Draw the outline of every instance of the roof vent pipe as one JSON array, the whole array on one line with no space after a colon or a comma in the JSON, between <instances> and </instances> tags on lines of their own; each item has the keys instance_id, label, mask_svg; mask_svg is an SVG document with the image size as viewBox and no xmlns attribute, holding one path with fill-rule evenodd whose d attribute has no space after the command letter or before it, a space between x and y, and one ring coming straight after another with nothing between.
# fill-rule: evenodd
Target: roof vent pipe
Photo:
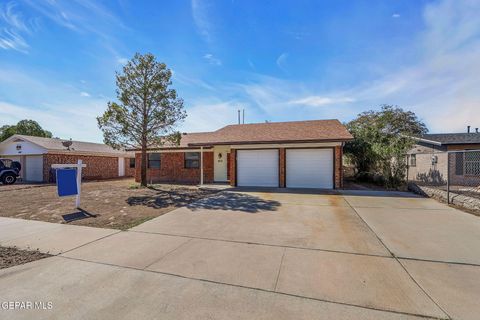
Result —
<instances>
[{"instance_id":1,"label":"roof vent pipe","mask_svg":"<svg viewBox=\"0 0 480 320\"><path fill-rule=\"evenodd\" d=\"M467 133L470 133L470 127L472 126L467 126Z\"/></svg>"}]
</instances>

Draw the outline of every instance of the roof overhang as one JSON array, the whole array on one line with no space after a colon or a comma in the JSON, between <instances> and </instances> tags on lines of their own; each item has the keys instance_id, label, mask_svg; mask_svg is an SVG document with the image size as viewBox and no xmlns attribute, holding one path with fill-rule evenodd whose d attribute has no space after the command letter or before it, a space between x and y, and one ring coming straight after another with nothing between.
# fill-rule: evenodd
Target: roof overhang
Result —
<instances>
[{"instance_id":1,"label":"roof overhang","mask_svg":"<svg viewBox=\"0 0 480 320\"><path fill-rule=\"evenodd\" d=\"M437 141L430 140L418 137L410 137L417 141L426 143L435 145L440 146L443 144Z\"/></svg>"},{"instance_id":2,"label":"roof overhang","mask_svg":"<svg viewBox=\"0 0 480 320\"><path fill-rule=\"evenodd\" d=\"M303 140L284 140L262 141L231 141L219 142L197 143L192 143L188 146L202 146L207 147L205 146L212 147L218 145L237 145L256 144L260 145L265 144L286 144L309 143L317 143L340 142L345 142L353 140L353 138L349 139L325 139Z\"/></svg>"}]
</instances>

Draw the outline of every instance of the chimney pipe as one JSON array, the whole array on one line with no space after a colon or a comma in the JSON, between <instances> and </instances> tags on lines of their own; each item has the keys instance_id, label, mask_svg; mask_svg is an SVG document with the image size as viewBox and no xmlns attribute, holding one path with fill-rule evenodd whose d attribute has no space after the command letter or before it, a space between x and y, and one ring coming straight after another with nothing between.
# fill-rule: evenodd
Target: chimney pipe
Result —
<instances>
[{"instance_id":1,"label":"chimney pipe","mask_svg":"<svg viewBox=\"0 0 480 320\"><path fill-rule=\"evenodd\" d=\"M470 127L472 126L467 126L467 133L470 133Z\"/></svg>"},{"instance_id":2,"label":"chimney pipe","mask_svg":"<svg viewBox=\"0 0 480 320\"><path fill-rule=\"evenodd\" d=\"M238 124L240 124L240 109L238 109Z\"/></svg>"},{"instance_id":3,"label":"chimney pipe","mask_svg":"<svg viewBox=\"0 0 480 320\"><path fill-rule=\"evenodd\" d=\"M245 109L242 109L242 124L245 124Z\"/></svg>"}]
</instances>

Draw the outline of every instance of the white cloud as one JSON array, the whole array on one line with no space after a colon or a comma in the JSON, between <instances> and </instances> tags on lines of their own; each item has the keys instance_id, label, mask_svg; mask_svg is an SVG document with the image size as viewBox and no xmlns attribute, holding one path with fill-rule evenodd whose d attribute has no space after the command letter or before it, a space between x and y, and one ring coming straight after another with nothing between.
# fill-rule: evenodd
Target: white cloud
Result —
<instances>
[{"instance_id":1,"label":"white cloud","mask_svg":"<svg viewBox=\"0 0 480 320\"><path fill-rule=\"evenodd\" d=\"M392 13L392 18L400 18L400 14L396 13L394 13L393 15Z\"/></svg>"},{"instance_id":2,"label":"white cloud","mask_svg":"<svg viewBox=\"0 0 480 320\"><path fill-rule=\"evenodd\" d=\"M203 37L206 42L211 42L212 40L213 26L211 22L210 23L209 11L212 5L208 2L204 0L192 0L191 3L192 14L193 20L199 34Z\"/></svg>"},{"instance_id":3,"label":"white cloud","mask_svg":"<svg viewBox=\"0 0 480 320\"><path fill-rule=\"evenodd\" d=\"M287 59L289 55L289 54L285 52L281 54L280 54L278 58L276 59L276 63L278 67L284 71L286 71L286 65Z\"/></svg>"},{"instance_id":4,"label":"white cloud","mask_svg":"<svg viewBox=\"0 0 480 320\"><path fill-rule=\"evenodd\" d=\"M209 53L208 53L203 56L203 57L209 64L218 66L222 65L222 61L214 56L213 54Z\"/></svg>"},{"instance_id":5,"label":"white cloud","mask_svg":"<svg viewBox=\"0 0 480 320\"><path fill-rule=\"evenodd\" d=\"M101 132L97 127L96 117L102 114L106 109L108 98L81 97L83 92L72 85L57 81L45 72L41 74L48 76L44 79L37 73L31 70L23 71L10 68L0 64L0 96L6 98L0 98L0 126L4 124L12 124L24 119L32 119L38 121L45 129L50 131L56 136L96 142L100 142L104 139ZM29 88L29 96L24 96L24 88ZM2 93L9 91L8 97Z\"/></svg>"},{"instance_id":6,"label":"white cloud","mask_svg":"<svg viewBox=\"0 0 480 320\"><path fill-rule=\"evenodd\" d=\"M352 98L346 97L339 97L333 98L335 97L313 96L307 96L309 97L301 98L296 100L290 101L290 103L300 105L305 105L309 106L316 107L334 104L346 103L350 103L356 101Z\"/></svg>"},{"instance_id":7,"label":"white cloud","mask_svg":"<svg viewBox=\"0 0 480 320\"><path fill-rule=\"evenodd\" d=\"M480 2L474 1L447 0L427 5L424 11L425 30L416 40L416 44L413 50L422 53L417 63L403 68L400 72L392 73L371 83L362 85L352 89L348 94L360 101L395 104L403 106L416 112L427 124L432 132L441 132L464 131L466 126L476 120L480 122L479 113L480 103L479 77L480 71L480 20L477 15L480 10Z\"/></svg>"},{"instance_id":8,"label":"white cloud","mask_svg":"<svg viewBox=\"0 0 480 320\"><path fill-rule=\"evenodd\" d=\"M90 97L91 95L87 92L82 92L79 94L83 97Z\"/></svg>"},{"instance_id":9,"label":"white cloud","mask_svg":"<svg viewBox=\"0 0 480 320\"><path fill-rule=\"evenodd\" d=\"M202 101L198 101L190 107L187 108L187 112L188 116L185 121L180 127L181 132L193 132L214 131L226 125L237 123L237 109L246 109L246 122L248 121L248 117L255 118L257 117L253 110L249 109L247 104L234 101L221 101L215 98L210 99L205 99Z\"/></svg>"},{"instance_id":10,"label":"white cloud","mask_svg":"<svg viewBox=\"0 0 480 320\"><path fill-rule=\"evenodd\" d=\"M23 53L27 53L29 46L22 34L30 34L31 31L24 18L20 12L16 8L16 4L13 2L9 2L3 5L0 4L0 27L3 21L3 27L0 28L0 48L7 50L15 50Z\"/></svg>"}]
</instances>

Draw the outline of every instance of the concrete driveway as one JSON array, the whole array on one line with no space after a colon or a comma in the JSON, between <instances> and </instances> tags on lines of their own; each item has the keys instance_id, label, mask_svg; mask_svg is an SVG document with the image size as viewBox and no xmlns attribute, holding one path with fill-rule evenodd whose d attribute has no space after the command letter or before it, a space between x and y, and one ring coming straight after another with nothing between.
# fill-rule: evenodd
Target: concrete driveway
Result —
<instances>
[{"instance_id":1,"label":"concrete driveway","mask_svg":"<svg viewBox=\"0 0 480 320\"><path fill-rule=\"evenodd\" d=\"M67 250L58 256L0 271L0 301L52 301L53 310L0 310L9 318L34 318L171 319L418 319L431 318L478 319L480 291L480 219L448 207L433 200L416 197L410 194L355 191L333 194L257 190L250 192L224 192L171 212L125 232L111 232ZM30 248L34 240L7 239L9 245L29 243ZM0 235L9 226L0 222Z\"/></svg>"}]
</instances>

